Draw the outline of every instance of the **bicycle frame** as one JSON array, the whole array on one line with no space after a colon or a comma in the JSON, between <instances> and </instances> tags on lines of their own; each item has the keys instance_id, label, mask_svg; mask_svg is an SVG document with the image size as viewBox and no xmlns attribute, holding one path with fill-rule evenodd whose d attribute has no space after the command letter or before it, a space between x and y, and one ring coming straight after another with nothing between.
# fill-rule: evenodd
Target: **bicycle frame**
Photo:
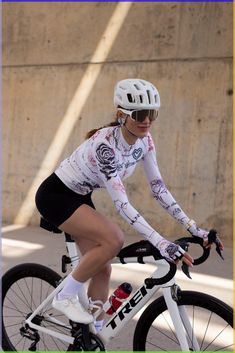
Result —
<instances>
[{"instance_id":1,"label":"bicycle frame","mask_svg":"<svg viewBox=\"0 0 235 353\"><path fill-rule=\"evenodd\" d=\"M180 344L182 351L190 351L186 335L186 333L192 333L193 331L185 309L183 306L178 307L177 304L172 297L172 289L175 284L174 278L163 285L155 285L150 289L144 284L135 291L128 299L111 317L105 324L98 336L104 344L106 344L119 333L122 328L135 316L158 290L162 288L164 297ZM72 337L35 324L32 321L35 316L40 313L42 309L50 307L53 298L64 286L66 279L66 277L55 289L38 307L30 316L26 321L30 328L37 330L58 338L72 345L75 339ZM169 271L169 264L164 260L154 260L152 256L145 257L145 263L152 263L157 265L157 269L152 273L152 278L159 278L164 276ZM67 250L69 255L72 260L72 269L76 267L79 262L79 258L76 246L74 242L66 242ZM48 319L52 322L68 328L64 323L48 315ZM136 258L129 258L125 259L125 263L137 263ZM200 349L195 337L191 337L195 347L199 350ZM90 324L90 331L96 334L94 324ZM111 262L114 264L120 263L120 259L116 258ZM99 310L93 315L96 317L100 314Z\"/></svg>"}]
</instances>

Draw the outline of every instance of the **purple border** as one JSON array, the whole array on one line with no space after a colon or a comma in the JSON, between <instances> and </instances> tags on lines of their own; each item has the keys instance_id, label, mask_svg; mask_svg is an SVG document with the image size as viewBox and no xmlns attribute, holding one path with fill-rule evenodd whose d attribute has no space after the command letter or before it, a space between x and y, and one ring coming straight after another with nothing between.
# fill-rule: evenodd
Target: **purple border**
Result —
<instances>
[{"instance_id":1,"label":"purple border","mask_svg":"<svg viewBox=\"0 0 235 353\"><path fill-rule=\"evenodd\" d=\"M149 2L154 3L152 2L161 3L192 3L196 2L211 3L231 3L234 1L232 0L190 0L192 1L184 0L159 0L133 0L132 2L136 3L141 2ZM54 0L50 1L42 0L32 0L34 1L26 0L1 0L1 2L93 2L129 2L132 0L124 0L120 1L114 0L105 0L99 1L87 0L83 1L77 0L72 0L66 1L62 0Z\"/></svg>"},{"instance_id":2,"label":"purple border","mask_svg":"<svg viewBox=\"0 0 235 353\"><path fill-rule=\"evenodd\" d=\"M2 250L2 235L1 231L2 225L2 171L1 173L2 169L1 167L0 176L0 303L2 303L2 282L1 280L3 272ZM0 27L0 139L2 142L2 25ZM0 149L0 166L2 166L2 144L1 142ZM2 24L2 4L0 1L0 23ZM0 322L0 345L2 341L2 325ZM0 315L2 318L2 306L0 306Z\"/></svg>"}]
</instances>

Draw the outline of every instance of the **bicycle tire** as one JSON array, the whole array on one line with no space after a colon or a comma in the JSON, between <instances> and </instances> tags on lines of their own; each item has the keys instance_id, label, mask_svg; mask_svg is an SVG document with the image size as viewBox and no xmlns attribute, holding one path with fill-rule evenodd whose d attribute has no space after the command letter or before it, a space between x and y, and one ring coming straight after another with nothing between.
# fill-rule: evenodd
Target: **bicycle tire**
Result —
<instances>
[{"instance_id":1,"label":"bicycle tire","mask_svg":"<svg viewBox=\"0 0 235 353\"><path fill-rule=\"evenodd\" d=\"M222 351L233 351L234 347L233 340L233 312L232 308L220 300L207 294L193 291L182 291L177 305L184 305L190 318L194 333L198 340L200 351L213 351L217 350ZM172 322L169 318L169 314L163 295L161 297L153 301L145 310L139 319L135 329L133 341L133 351L180 351L181 349L175 334ZM190 350L195 350L189 337ZM218 336L220 332L222 337ZM208 326L212 323L212 327Z\"/></svg>"},{"instance_id":2,"label":"bicycle tire","mask_svg":"<svg viewBox=\"0 0 235 353\"><path fill-rule=\"evenodd\" d=\"M2 278L2 347L4 351L28 351L33 341L22 335L20 331L24 325L24 321L61 281L61 276L51 269L40 264L26 263L14 267L5 273ZM41 351L66 351L68 344L46 334L38 331L40 339L35 348ZM55 316L64 322L64 325L69 325L67 318L57 312L54 314L53 308L45 308L40 315L40 325L52 328L59 332L66 332L68 335L68 329L54 325L47 319L51 316Z\"/></svg>"}]
</instances>

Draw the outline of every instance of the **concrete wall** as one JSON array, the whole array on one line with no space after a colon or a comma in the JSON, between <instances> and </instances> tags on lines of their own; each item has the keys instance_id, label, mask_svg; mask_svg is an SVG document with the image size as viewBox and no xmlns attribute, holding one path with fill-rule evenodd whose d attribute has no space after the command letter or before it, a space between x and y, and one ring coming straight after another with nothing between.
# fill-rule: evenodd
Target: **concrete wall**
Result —
<instances>
[{"instance_id":1,"label":"concrete wall","mask_svg":"<svg viewBox=\"0 0 235 353\"><path fill-rule=\"evenodd\" d=\"M112 102L113 88L117 80L129 77L141 77L154 83L160 91L162 106L159 119L153 127L152 132L156 144L159 164L165 181L171 191L184 210L202 226L218 228L224 237L232 238L232 3L133 3L105 61L91 64L96 68L100 66L101 70L76 124L59 158L60 161L82 142L86 131L112 120L114 113ZM3 222L14 223L47 151L99 42L116 7L117 3L3 3ZM179 234L181 229L153 200L141 169L137 168L133 178L126 182L129 198L134 205L158 231L168 235ZM117 215L108 195L102 191L93 195L97 208L118 222L124 230L134 232ZM38 214L34 211L28 222L34 224L38 223ZM44 174L49 173L53 163L44 169Z\"/></svg>"}]
</instances>

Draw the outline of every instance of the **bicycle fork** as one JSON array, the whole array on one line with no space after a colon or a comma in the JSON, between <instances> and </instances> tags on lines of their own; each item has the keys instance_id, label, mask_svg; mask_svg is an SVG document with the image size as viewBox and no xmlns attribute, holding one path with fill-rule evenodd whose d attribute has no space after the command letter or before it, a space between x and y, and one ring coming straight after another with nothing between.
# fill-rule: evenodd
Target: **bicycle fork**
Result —
<instances>
[{"instance_id":1,"label":"bicycle fork","mask_svg":"<svg viewBox=\"0 0 235 353\"><path fill-rule=\"evenodd\" d=\"M188 342L187 337L189 337L194 351L200 351L200 348L198 344L197 340L195 336L185 308L183 305L179 306L177 304L177 293L175 299L173 294L175 289L180 288L174 284L173 286L167 287L163 287L163 295L172 321L175 328L176 334L182 351L191 351Z\"/></svg>"}]
</instances>

